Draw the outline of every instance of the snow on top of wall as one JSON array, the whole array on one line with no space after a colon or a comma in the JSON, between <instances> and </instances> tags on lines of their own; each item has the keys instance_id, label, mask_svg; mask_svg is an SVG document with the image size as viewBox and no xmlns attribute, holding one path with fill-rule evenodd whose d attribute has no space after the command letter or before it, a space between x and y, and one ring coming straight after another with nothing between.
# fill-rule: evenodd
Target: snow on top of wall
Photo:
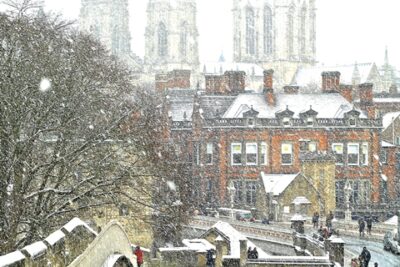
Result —
<instances>
[{"instance_id":1,"label":"snow on top of wall","mask_svg":"<svg viewBox=\"0 0 400 267\"><path fill-rule=\"evenodd\" d=\"M0 267L3 267L8 266L12 264L20 261L26 258L25 257L19 250L12 252L8 254L1 256L0 257Z\"/></svg>"},{"instance_id":2,"label":"snow on top of wall","mask_svg":"<svg viewBox=\"0 0 400 267\"><path fill-rule=\"evenodd\" d=\"M266 174L263 172L261 172L261 175L265 190L265 191L268 195L272 190L274 196L279 196L292 182L299 174Z\"/></svg>"},{"instance_id":3,"label":"snow on top of wall","mask_svg":"<svg viewBox=\"0 0 400 267\"><path fill-rule=\"evenodd\" d=\"M317 118L343 118L345 113L353 109L353 105L350 103L343 97L339 94L335 93L325 94L298 94L294 95L284 94L275 94L276 102L274 106L268 105L264 94L252 93L254 94L240 94L235 100L225 113L223 117L226 118L242 118L244 113L252 108L259 112L258 118L275 118L277 112L283 111L287 108L295 113L294 116L298 118L300 113L304 112L310 109L310 107L318 113ZM360 118L366 118L365 114L361 112Z\"/></svg>"},{"instance_id":4,"label":"snow on top of wall","mask_svg":"<svg viewBox=\"0 0 400 267\"><path fill-rule=\"evenodd\" d=\"M213 249L214 250L216 249L214 245L211 244L211 243L204 239L184 239L182 242L183 244L192 250L199 251L205 251Z\"/></svg>"},{"instance_id":5,"label":"snow on top of wall","mask_svg":"<svg viewBox=\"0 0 400 267\"><path fill-rule=\"evenodd\" d=\"M92 229L84 222L78 218L74 217L76 218L74 218L66 224L65 224L63 228L69 232L72 232L76 227L80 226L84 226L86 228L95 235L97 236L98 234Z\"/></svg>"},{"instance_id":6,"label":"snow on top of wall","mask_svg":"<svg viewBox=\"0 0 400 267\"><path fill-rule=\"evenodd\" d=\"M387 129L396 118L399 117L400 113L400 112L391 112L384 115L383 114L382 121L384 131L386 129Z\"/></svg>"},{"instance_id":7,"label":"snow on top of wall","mask_svg":"<svg viewBox=\"0 0 400 267\"><path fill-rule=\"evenodd\" d=\"M42 253L46 250L47 250L47 246L45 245L43 241L39 241L34 243L33 243L24 247L23 250L27 251L31 257L34 257Z\"/></svg>"},{"instance_id":8,"label":"snow on top of wall","mask_svg":"<svg viewBox=\"0 0 400 267\"><path fill-rule=\"evenodd\" d=\"M382 147L394 147L396 146L388 142L384 141L381 142Z\"/></svg>"},{"instance_id":9,"label":"snow on top of wall","mask_svg":"<svg viewBox=\"0 0 400 267\"><path fill-rule=\"evenodd\" d=\"M212 226L212 228L215 228L229 238L230 246L230 256L237 258L241 257L240 256L240 240L247 240L247 248L252 248L256 247L259 255L259 258L264 258L269 256L270 255L266 253L249 240L243 235L235 229L228 223L220 221L217 222L217 223Z\"/></svg>"},{"instance_id":10,"label":"snow on top of wall","mask_svg":"<svg viewBox=\"0 0 400 267\"><path fill-rule=\"evenodd\" d=\"M46 241L51 245L53 245L65 237L65 234L60 230L58 230L54 232L48 236L45 240Z\"/></svg>"}]
</instances>

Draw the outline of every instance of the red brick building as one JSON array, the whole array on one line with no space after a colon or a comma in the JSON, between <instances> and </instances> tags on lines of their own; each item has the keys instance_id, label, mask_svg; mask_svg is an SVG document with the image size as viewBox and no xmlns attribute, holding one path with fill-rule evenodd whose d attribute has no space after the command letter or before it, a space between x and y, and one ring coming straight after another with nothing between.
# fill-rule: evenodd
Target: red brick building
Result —
<instances>
[{"instance_id":1,"label":"red brick building","mask_svg":"<svg viewBox=\"0 0 400 267\"><path fill-rule=\"evenodd\" d=\"M158 88L166 89L163 105L165 117L165 136L173 140L178 154L182 161L189 163L193 182L194 202L210 205L227 205L230 199L227 188L231 180L236 187L235 204L242 208L254 207L258 179L261 172L268 174L292 174L301 172L301 153L311 153L330 154L336 157L336 191L337 205L340 209L344 203L344 185L349 182L353 189L351 199L355 210L365 210L381 202L382 177L380 173L379 155L381 150L380 133L382 126L382 119L375 119L374 109L370 105L372 90L372 84L360 84L361 109L354 109L352 102L352 87L340 85L340 73L334 72L323 73L322 92L311 94L298 94L298 86L286 86L283 93L275 93L273 82L273 70L264 71L264 89L262 93L255 93L245 88L243 72L227 72L223 75L206 77L206 89L182 88L180 81L174 84L172 76L168 90L156 82Z\"/></svg>"}]
</instances>

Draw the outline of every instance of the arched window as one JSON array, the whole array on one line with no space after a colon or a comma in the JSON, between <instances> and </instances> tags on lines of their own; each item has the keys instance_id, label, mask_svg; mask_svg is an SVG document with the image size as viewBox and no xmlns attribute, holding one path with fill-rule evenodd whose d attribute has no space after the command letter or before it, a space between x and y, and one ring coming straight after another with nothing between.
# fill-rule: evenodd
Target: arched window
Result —
<instances>
[{"instance_id":1,"label":"arched window","mask_svg":"<svg viewBox=\"0 0 400 267\"><path fill-rule=\"evenodd\" d=\"M264 53L267 55L271 55L272 53L272 47L273 43L272 40L273 36L272 31L273 31L272 22L272 11L270 7L269 6L265 6L264 9Z\"/></svg>"},{"instance_id":2,"label":"arched window","mask_svg":"<svg viewBox=\"0 0 400 267\"><path fill-rule=\"evenodd\" d=\"M117 55L120 50L120 36L117 25L116 27L115 25L112 32L112 36L111 49L113 55Z\"/></svg>"},{"instance_id":3,"label":"arched window","mask_svg":"<svg viewBox=\"0 0 400 267\"><path fill-rule=\"evenodd\" d=\"M294 24L294 7L291 7L289 10L288 15L287 34L287 39L288 55L289 57L293 56L294 42L294 33L293 35L294 28L293 30Z\"/></svg>"},{"instance_id":4,"label":"arched window","mask_svg":"<svg viewBox=\"0 0 400 267\"><path fill-rule=\"evenodd\" d=\"M251 8L247 8L246 11L246 50L247 54L252 55L256 54L255 53L255 23L254 10Z\"/></svg>"},{"instance_id":5,"label":"arched window","mask_svg":"<svg viewBox=\"0 0 400 267\"><path fill-rule=\"evenodd\" d=\"M311 12L310 13L310 37L309 35L310 41L309 39L311 49L313 53L314 54L315 54L316 48L316 15L314 11L313 11Z\"/></svg>"},{"instance_id":6,"label":"arched window","mask_svg":"<svg viewBox=\"0 0 400 267\"><path fill-rule=\"evenodd\" d=\"M168 52L168 40L166 26L162 23L159 24L158 33L158 54L160 57L164 57L167 56Z\"/></svg>"},{"instance_id":7,"label":"arched window","mask_svg":"<svg viewBox=\"0 0 400 267\"><path fill-rule=\"evenodd\" d=\"M186 57L187 53L187 49L188 35L188 26L187 22L183 22L181 26L180 41L180 53L182 57Z\"/></svg>"},{"instance_id":8,"label":"arched window","mask_svg":"<svg viewBox=\"0 0 400 267\"><path fill-rule=\"evenodd\" d=\"M304 55L306 51L306 18L307 10L305 6L302 7L300 14L300 29L299 36L300 50L300 54Z\"/></svg>"}]
</instances>

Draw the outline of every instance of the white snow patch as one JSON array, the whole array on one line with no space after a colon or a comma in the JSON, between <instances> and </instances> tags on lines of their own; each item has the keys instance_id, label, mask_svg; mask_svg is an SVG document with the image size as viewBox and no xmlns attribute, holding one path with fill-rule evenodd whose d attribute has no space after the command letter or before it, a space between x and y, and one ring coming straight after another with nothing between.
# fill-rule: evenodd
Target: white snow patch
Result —
<instances>
[{"instance_id":1,"label":"white snow patch","mask_svg":"<svg viewBox=\"0 0 400 267\"><path fill-rule=\"evenodd\" d=\"M172 181L167 181L167 184L170 190L172 191L176 191L176 184Z\"/></svg>"},{"instance_id":2,"label":"white snow patch","mask_svg":"<svg viewBox=\"0 0 400 267\"><path fill-rule=\"evenodd\" d=\"M47 246L45 245L43 241L39 241L37 242L36 242L24 247L23 250L27 251L31 257L34 257L42 253L46 250L47 250Z\"/></svg>"},{"instance_id":3,"label":"white snow patch","mask_svg":"<svg viewBox=\"0 0 400 267\"><path fill-rule=\"evenodd\" d=\"M0 257L0 267L7 266L11 265L12 264L20 261L26 258L25 257L19 250L18 250L11 253L1 256Z\"/></svg>"},{"instance_id":4,"label":"white snow patch","mask_svg":"<svg viewBox=\"0 0 400 267\"><path fill-rule=\"evenodd\" d=\"M75 217L69 222L62 227L69 232L73 232L72 231L79 226L84 226L86 228L95 235L97 236L98 234L92 229L84 222L78 218Z\"/></svg>"},{"instance_id":5,"label":"white snow patch","mask_svg":"<svg viewBox=\"0 0 400 267\"><path fill-rule=\"evenodd\" d=\"M64 233L60 230L58 230L54 232L48 236L45 240L46 241L51 245L53 245L65 237Z\"/></svg>"},{"instance_id":6,"label":"white snow patch","mask_svg":"<svg viewBox=\"0 0 400 267\"><path fill-rule=\"evenodd\" d=\"M399 224L398 223L398 217L397 215L392 217L391 218L384 222L384 224L395 225Z\"/></svg>"},{"instance_id":7,"label":"white snow patch","mask_svg":"<svg viewBox=\"0 0 400 267\"><path fill-rule=\"evenodd\" d=\"M42 78L41 83L40 81L39 89L41 92L45 92L49 90L51 87L51 82L50 80L46 78Z\"/></svg>"},{"instance_id":8,"label":"white snow patch","mask_svg":"<svg viewBox=\"0 0 400 267\"><path fill-rule=\"evenodd\" d=\"M216 249L214 245L211 244L211 243L204 239L194 239L188 240L190 239L184 239L182 242L184 245L192 250L199 251L215 250Z\"/></svg>"},{"instance_id":9,"label":"white snow patch","mask_svg":"<svg viewBox=\"0 0 400 267\"><path fill-rule=\"evenodd\" d=\"M261 175L265 190L266 194L270 194L272 192L274 196L279 196L293 181L299 174L266 174L263 172L261 172Z\"/></svg>"}]
</instances>

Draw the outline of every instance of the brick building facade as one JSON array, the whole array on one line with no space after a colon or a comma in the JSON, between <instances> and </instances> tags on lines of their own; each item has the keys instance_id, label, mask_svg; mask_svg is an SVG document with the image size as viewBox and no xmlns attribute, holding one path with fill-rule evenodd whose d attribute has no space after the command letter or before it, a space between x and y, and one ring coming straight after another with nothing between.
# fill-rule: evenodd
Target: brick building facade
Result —
<instances>
[{"instance_id":1,"label":"brick building facade","mask_svg":"<svg viewBox=\"0 0 400 267\"><path fill-rule=\"evenodd\" d=\"M354 108L348 100L352 86L340 86L340 73L333 72L323 73L323 91L312 94L298 94L298 86L286 86L281 94L274 93L273 70L264 71L264 89L261 94L246 90L243 82L245 73L237 72L227 72L220 76L206 77L206 90L184 88L172 82L164 92L163 110L165 127L165 137L173 139L177 153L183 161L190 165L195 199L200 204L223 206L231 202L227 187L231 180L236 187L235 206L243 208L254 208L258 180L261 172L268 174L293 174L301 172L301 155L305 153L334 155L336 161L336 201L339 208L344 207L344 187L347 182L353 186L351 200L354 206L363 209L380 202L381 175L379 166L381 119L375 119L373 109L369 106L372 88L370 84L360 85L360 95L363 101L363 110Z\"/></svg>"}]
</instances>

